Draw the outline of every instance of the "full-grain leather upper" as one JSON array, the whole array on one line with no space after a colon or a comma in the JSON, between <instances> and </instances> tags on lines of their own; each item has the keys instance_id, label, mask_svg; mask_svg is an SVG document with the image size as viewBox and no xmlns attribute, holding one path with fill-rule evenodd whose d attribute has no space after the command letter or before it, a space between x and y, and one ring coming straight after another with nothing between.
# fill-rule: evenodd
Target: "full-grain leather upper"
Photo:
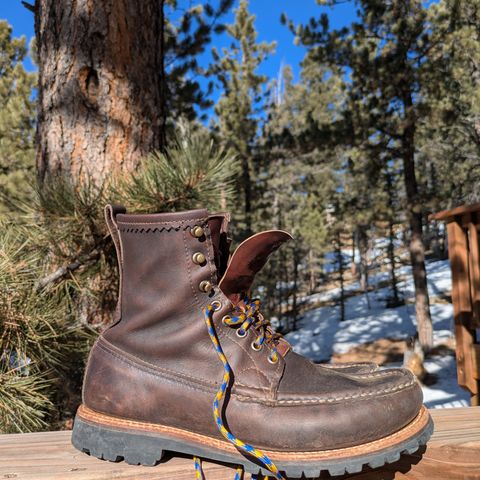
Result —
<instances>
[{"instance_id":1,"label":"full-grain leather upper","mask_svg":"<svg viewBox=\"0 0 480 480\"><path fill-rule=\"evenodd\" d=\"M229 269L217 251L228 249L219 239L226 233L223 217L210 218L205 209L186 212L149 215L116 215L122 270L120 320L100 336L91 353L84 383L84 403L93 410L125 418L177 427L220 438L211 411L212 400L223 376L223 367L208 335L204 317L204 308L213 301L219 301L222 307L213 314L214 326L221 346L231 366L234 378L232 391L225 409L225 417L232 432L238 437L260 448L294 451L311 451L346 447L377 439L399 430L417 415L422 401L421 391L413 375L405 370L370 371L349 375L338 369L322 368L291 351L284 350L276 364L269 362L272 346L267 344L258 352L251 347L258 334L252 326L244 338L237 337L235 328L222 324L222 317L232 311L232 285L236 279L229 277L228 298L217 285L221 274ZM278 233L266 234L260 243L241 258L253 266L262 264L280 238ZM199 283L206 280L214 287L208 294L199 290ZM192 257L198 251L207 259L203 265L194 264ZM200 239L189 233L194 226L201 226L205 233Z\"/></svg>"}]
</instances>

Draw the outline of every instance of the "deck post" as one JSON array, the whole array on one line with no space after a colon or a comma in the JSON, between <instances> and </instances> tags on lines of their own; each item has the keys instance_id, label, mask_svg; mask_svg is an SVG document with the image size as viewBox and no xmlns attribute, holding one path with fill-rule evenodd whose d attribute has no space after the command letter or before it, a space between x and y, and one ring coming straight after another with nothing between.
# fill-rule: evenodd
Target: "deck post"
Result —
<instances>
[{"instance_id":1,"label":"deck post","mask_svg":"<svg viewBox=\"0 0 480 480\"><path fill-rule=\"evenodd\" d=\"M480 227L480 204L468 206L464 206L430 215L429 219L445 221L447 225L448 243L448 251L452 274L452 299L454 312L456 347L457 372L459 385L470 392L472 406L480 405L480 346L478 342L480 334L476 331L480 328L480 260L478 231Z\"/></svg>"}]
</instances>

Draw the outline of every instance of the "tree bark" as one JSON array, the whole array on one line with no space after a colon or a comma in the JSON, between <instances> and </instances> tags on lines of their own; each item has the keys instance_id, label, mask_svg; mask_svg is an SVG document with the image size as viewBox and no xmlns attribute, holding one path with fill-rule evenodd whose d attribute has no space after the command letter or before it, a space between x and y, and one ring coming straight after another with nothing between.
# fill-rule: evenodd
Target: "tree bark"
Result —
<instances>
[{"instance_id":1,"label":"tree bark","mask_svg":"<svg viewBox=\"0 0 480 480\"><path fill-rule=\"evenodd\" d=\"M398 289L398 284L396 274L395 247L395 236L394 227L395 207L392 175L388 170L388 165L385 175L387 198L387 204L389 209L388 220L388 236L389 234L387 250L390 268L390 280L392 295L391 305L395 307L401 304Z\"/></svg>"},{"instance_id":2,"label":"tree bark","mask_svg":"<svg viewBox=\"0 0 480 480\"><path fill-rule=\"evenodd\" d=\"M314 263L315 261L312 249L309 249L308 257L309 271L309 293L312 294L315 292L316 286L316 282L315 265Z\"/></svg>"},{"instance_id":3,"label":"tree bark","mask_svg":"<svg viewBox=\"0 0 480 480\"><path fill-rule=\"evenodd\" d=\"M368 292L369 282L368 267L369 269L368 260L368 239L367 226L363 225L359 225L357 228L357 241L360 257L360 269L359 273L360 281L360 289L366 296L368 310L371 308Z\"/></svg>"},{"instance_id":4,"label":"tree bark","mask_svg":"<svg viewBox=\"0 0 480 480\"><path fill-rule=\"evenodd\" d=\"M410 243L409 247L415 291L415 302L417 326L419 341L424 351L429 351L433 346L433 327L430 312L425 261L425 250L422 231L422 208L418 196L418 187L415 169L415 151L414 147L415 133L415 115L412 96L411 92L406 92L403 99L405 110L405 127L402 142L402 148L404 179L407 203L407 213L410 230Z\"/></svg>"},{"instance_id":5,"label":"tree bark","mask_svg":"<svg viewBox=\"0 0 480 480\"><path fill-rule=\"evenodd\" d=\"M90 179L98 185L107 177L118 171L133 171L146 154L163 146L162 115L162 47L161 40L162 0L156 0L104 0L100 1L86 0L37 0L35 7L35 22L39 67L39 106L37 130L37 170L40 183L55 175L64 174L76 181Z\"/></svg>"}]
</instances>

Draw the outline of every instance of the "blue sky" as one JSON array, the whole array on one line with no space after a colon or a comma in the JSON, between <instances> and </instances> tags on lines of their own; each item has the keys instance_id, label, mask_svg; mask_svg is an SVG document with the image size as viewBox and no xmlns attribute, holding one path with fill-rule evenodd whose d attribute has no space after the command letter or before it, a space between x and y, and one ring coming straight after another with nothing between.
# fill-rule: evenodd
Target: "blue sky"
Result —
<instances>
[{"instance_id":1,"label":"blue sky","mask_svg":"<svg viewBox=\"0 0 480 480\"><path fill-rule=\"evenodd\" d=\"M300 46L295 46L293 42L294 38L288 28L280 23L280 17L283 12L296 23L306 23L312 17L317 17L323 12L328 12L330 19L330 23L333 28L350 24L355 18L355 10L353 2L342 3L334 8L319 7L314 0L250 0L250 11L256 15L256 26L260 41L277 41L276 52L269 57L261 67L260 72L270 78L276 78L282 64L288 64L292 66L294 74L298 79L299 65L306 51ZM13 27L14 36L24 35L29 39L34 35L33 14L22 5L20 0L0 0L0 19L7 19ZM213 44L218 48L228 45L228 39L223 35L213 37ZM207 67L210 58L209 49L200 59L200 63ZM233 10L224 19L224 23L231 23L234 18ZM29 70L34 68L30 61L26 61L26 66Z\"/></svg>"}]
</instances>

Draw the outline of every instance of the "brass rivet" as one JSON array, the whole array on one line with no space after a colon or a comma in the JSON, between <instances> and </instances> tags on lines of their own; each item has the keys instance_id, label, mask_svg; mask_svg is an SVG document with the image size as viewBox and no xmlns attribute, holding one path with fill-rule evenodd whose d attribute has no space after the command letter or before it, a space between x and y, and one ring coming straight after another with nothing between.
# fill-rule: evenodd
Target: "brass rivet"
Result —
<instances>
[{"instance_id":1,"label":"brass rivet","mask_svg":"<svg viewBox=\"0 0 480 480\"><path fill-rule=\"evenodd\" d=\"M197 238L200 238L204 236L204 229L198 225L191 228L190 232L192 235L193 236Z\"/></svg>"},{"instance_id":2,"label":"brass rivet","mask_svg":"<svg viewBox=\"0 0 480 480\"><path fill-rule=\"evenodd\" d=\"M213 287L211 283L209 281L203 280L199 285L200 292L201 291L207 293L211 291Z\"/></svg>"},{"instance_id":3,"label":"brass rivet","mask_svg":"<svg viewBox=\"0 0 480 480\"><path fill-rule=\"evenodd\" d=\"M193 253L192 260L195 264L200 265L204 264L206 261L205 255L200 252Z\"/></svg>"}]
</instances>

